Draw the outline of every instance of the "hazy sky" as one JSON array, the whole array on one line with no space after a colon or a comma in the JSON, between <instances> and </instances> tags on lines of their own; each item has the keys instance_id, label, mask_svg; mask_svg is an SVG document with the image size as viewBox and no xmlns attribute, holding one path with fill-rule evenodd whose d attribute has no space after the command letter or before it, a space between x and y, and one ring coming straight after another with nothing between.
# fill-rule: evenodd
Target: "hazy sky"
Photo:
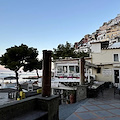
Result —
<instances>
[{"instance_id":1,"label":"hazy sky","mask_svg":"<svg viewBox=\"0 0 120 120\"><path fill-rule=\"evenodd\" d=\"M91 33L96 31L100 26L102 26L103 22L106 22L116 17L120 12L120 0L0 0L0 56L5 53L6 48L8 48L15 45L19 45L22 43L28 45L29 47L33 47L38 49L39 53L39 58L42 58L42 50L52 50L58 46L58 44L65 44L66 42L67 41L73 44L77 42L87 34L91 34Z\"/></svg>"}]
</instances>

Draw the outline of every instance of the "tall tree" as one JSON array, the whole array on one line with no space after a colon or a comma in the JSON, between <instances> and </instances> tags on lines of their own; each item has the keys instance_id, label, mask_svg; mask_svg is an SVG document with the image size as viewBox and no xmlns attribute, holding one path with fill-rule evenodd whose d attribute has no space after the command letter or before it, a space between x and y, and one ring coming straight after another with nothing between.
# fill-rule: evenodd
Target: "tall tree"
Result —
<instances>
[{"instance_id":1,"label":"tall tree","mask_svg":"<svg viewBox=\"0 0 120 120\"><path fill-rule=\"evenodd\" d=\"M66 44L65 45L61 44L58 45L57 49L53 48L53 55L52 55L54 59L58 59L60 57L64 58L67 57L74 57L74 48L72 44L71 46L71 43L66 42Z\"/></svg>"},{"instance_id":2,"label":"tall tree","mask_svg":"<svg viewBox=\"0 0 120 120\"><path fill-rule=\"evenodd\" d=\"M18 78L18 71L22 66L24 71L25 70L26 70L27 67L32 64L33 66L33 63L32 62L36 60L37 60L38 53L37 49L36 49L32 47L29 48L27 45L21 44L20 46L16 46L6 49L6 53L1 56L0 59L0 64L5 66L5 68L9 68L11 70L15 72L16 76L17 86L17 90L19 85Z\"/></svg>"},{"instance_id":3,"label":"tall tree","mask_svg":"<svg viewBox=\"0 0 120 120\"><path fill-rule=\"evenodd\" d=\"M32 59L30 63L29 61L29 63L25 65L24 69L25 73L26 71L30 71L31 73L31 71L36 70L37 78L39 78L40 77L38 71L39 70L43 69L42 68L42 60L39 61L38 59L34 59L33 61Z\"/></svg>"},{"instance_id":4,"label":"tall tree","mask_svg":"<svg viewBox=\"0 0 120 120\"><path fill-rule=\"evenodd\" d=\"M69 44L67 41L65 45L61 44L58 45L57 49L53 48L53 54L52 55L54 59L58 59L60 57L65 58L66 57L79 58L83 56L84 57L88 56L88 54L83 52L75 52L74 46L70 43Z\"/></svg>"}]
</instances>

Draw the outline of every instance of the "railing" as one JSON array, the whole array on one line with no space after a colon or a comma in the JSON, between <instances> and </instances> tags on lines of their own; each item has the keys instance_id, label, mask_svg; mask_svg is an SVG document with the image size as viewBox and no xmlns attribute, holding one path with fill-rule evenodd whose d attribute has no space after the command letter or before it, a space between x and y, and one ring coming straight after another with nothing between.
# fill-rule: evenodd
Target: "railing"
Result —
<instances>
[{"instance_id":1,"label":"railing","mask_svg":"<svg viewBox=\"0 0 120 120\"><path fill-rule=\"evenodd\" d=\"M8 92L8 98L11 99L16 99L16 91L11 91L13 92Z\"/></svg>"}]
</instances>

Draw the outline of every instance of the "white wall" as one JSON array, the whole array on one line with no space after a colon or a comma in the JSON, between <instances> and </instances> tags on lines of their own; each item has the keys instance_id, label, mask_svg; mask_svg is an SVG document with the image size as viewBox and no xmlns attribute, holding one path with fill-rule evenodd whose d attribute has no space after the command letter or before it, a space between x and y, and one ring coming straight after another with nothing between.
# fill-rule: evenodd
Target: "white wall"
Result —
<instances>
[{"instance_id":1,"label":"white wall","mask_svg":"<svg viewBox=\"0 0 120 120\"><path fill-rule=\"evenodd\" d=\"M101 51L101 43L94 43L96 44L92 44L91 47L91 52L94 53L100 53Z\"/></svg>"},{"instance_id":2,"label":"white wall","mask_svg":"<svg viewBox=\"0 0 120 120\"><path fill-rule=\"evenodd\" d=\"M119 54L120 53L120 49L104 49L106 50L101 50L101 53L92 53L92 63L95 64L112 64L117 62L114 62L114 61L113 57L114 59L113 54Z\"/></svg>"}]
</instances>

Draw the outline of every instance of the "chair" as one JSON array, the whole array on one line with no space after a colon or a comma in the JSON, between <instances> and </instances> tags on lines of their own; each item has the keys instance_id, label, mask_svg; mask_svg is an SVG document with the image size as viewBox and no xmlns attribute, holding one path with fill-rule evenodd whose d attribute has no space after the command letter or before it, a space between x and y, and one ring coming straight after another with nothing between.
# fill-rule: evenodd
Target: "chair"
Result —
<instances>
[{"instance_id":1,"label":"chair","mask_svg":"<svg viewBox=\"0 0 120 120\"><path fill-rule=\"evenodd\" d=\"M114 87L114 95L117 94L119 94L120 96L120 84L117 83L117 85L115 82Z\"/></svg>"}]
</instances>

